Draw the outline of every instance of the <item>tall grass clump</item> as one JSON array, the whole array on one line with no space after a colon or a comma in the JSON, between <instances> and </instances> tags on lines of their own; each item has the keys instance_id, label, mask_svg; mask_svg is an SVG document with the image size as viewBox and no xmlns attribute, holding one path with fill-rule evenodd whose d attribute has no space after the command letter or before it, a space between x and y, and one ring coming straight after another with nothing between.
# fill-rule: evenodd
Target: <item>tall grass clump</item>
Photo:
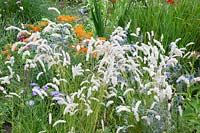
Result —
<instances>
[{"instance_id":1,"label":"tall grass clump","mask_svg":"<svg viewBox=\"0 0 200 133\"><path fill-rule=\"evenodd\" d=\"M149 2L149 6L143 6L139 3L135 3L137 4L132 9L133 14L131 14L131 17L135 26L140 26L142 29L150 31L151 30L157 31L157 33L155 34L161 35L163 32L164 36L165 34L166 40L164 45L165 49L168 48L168 44L169 44L168 40L173 40L179 37L183 39L179 45L182 47L187 43L192 41L196 43L197 44L193 45L193 49L199 50L198 46L200 42L198 37L200 34L198 26L199 24L199 20L198 18L200 17L198 13L199 12L199 8L197 8L200 4L199 0L190 1L184 0L180 0L182 1L175 1L174 3L170 4L166 2Z\"/></svg>"},{"instance_id":2,"label":"tall grass clump","mask_svg":"<svg viewBox=\"0 0 200 133\"><path fill-rule=\"evenodd\" d=\"M179 44L179 46L183 47L190 42L196 43L190 47L191 50L195 50L200 51L199 46L200 42L199 38L200 34L199 26L200 27L199 19L200 17L198 12L200 12L200 8L198 8L200 5L200 0L187 1L189 0L175 0L171 3L164 0L156 0L144 1L140 0L136 1L127 0L120 0L113 3L110 1L105 2L104 8L102 10L105 19L106 17L107 19L105 31L110 34L112 30L119 25L123 27L130 21L132 22L130 29L131 31L137 27L141 27L141 31L149 31L153 30L157 36L161 37L162 33L166 38L163 43L165 49L169 49L170 40L174 40L177 38L182 38L182 40Z\"/></svg>"},{"instance_id":3,"label":"tall grass clump","mask_svg":"<svg viewBox=\"0 0 200 133\"><path fill-rule=\"evenodd\" d=\"M103 18L102 5L103 4L101 1L101 3L95 0L93 0L93 4L91 8L91 10L92 20L93 20L96 32L96 34L100 37L106 36L105 35L105 21L107 21Z\"/></svg>"}]
</instances>

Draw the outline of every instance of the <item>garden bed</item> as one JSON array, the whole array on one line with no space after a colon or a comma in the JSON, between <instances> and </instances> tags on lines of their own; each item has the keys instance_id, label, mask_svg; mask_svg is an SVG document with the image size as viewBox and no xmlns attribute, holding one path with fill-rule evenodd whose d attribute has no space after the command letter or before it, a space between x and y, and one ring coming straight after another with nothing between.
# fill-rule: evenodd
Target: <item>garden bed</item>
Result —
<instances>
[{"instance_id":1,"label":"garden bed","mask_svg":"<svg viewBox=\"0 0 200 133\"><path fill-rule=\"evenodd\" d=\"M5 4L6 7L0 13L2 15L1 20L4 34L1 42L9 44L2 44L0 55L0 117L1 131L18 133L25 132L35 132L39 133L48 132L70 133L83 132L91 133L130 132L200 132L200 103L199 99L200 89L200 45L199 14L198 14L200 2L197 0L192 1L182 0L178 1L174 0L161 1L157 0L147 2L142 0L134 1L130 0L86 1L70 1L71 9L71 13L69 10L69 3L62 1L46 1L48 4L43 3L44 7L48 13L43 15L39 10L33 18L22 12L29 8L28 1L14 1L17 13L13 12L9 15L18 15L12 22L19 22L11 25L3 23L7 20L5 12L9 12L8 8L10 3Z\"/></svg>"}]
</instances>

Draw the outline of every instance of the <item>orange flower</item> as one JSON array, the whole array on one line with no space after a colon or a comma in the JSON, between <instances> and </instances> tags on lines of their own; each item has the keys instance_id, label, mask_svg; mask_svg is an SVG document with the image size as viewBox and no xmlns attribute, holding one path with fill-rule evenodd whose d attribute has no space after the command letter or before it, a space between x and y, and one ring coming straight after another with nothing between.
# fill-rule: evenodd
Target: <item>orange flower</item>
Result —
<instances>
[{"instance_id":1,"label":"orange flower","mask_svg":"<svg viewBox=\"0 0 200 133\"><path fill-rule=\"evenodd\" d=\"M83 33L83 26L84 25L80 24L76 27L75 26L75 31L77 35L79 35Z\"/></svg>"},{"instance_id":2,"label":"orange flower","mask_svg":"<svg viewBox=\"0 0 200 133\"><path fill-rule=\"evenodd\" d=\"M67 22L65 21L70 22L77 20L79 18L75 16L76 17L70 16L63 16L61 15L57 17L58 20L63 22Z\"/></svg>"},{"instance_id":3,"label":"orange flower","mask_svg":"<svg viewBox=\"0 0 200 133\"><path fill-rule=\"evenodd\" d=\"M15 52L16 50L17 52L18 48L14 46L12 47Z\"/></svg>"},{"instance_id":4,"label":"orange flower","mask_svg":"<svg viewBox=\"0 0 200 133\"><path fill-rule=\"evenodd\" d=\"M64 21L64 16L59 16L56 18L60 21Z\"/></svg>"},{"instance_id":5,"label":"orange flower","mask_svg":"<svg viewBox=\"0 0 200 133\"><path fill-rule=\"evenodd\" d=\"M41 29L39 27L35 27L32 29L36 32L39 32Z\"/></svg>"},{"instance_id":6,"label":"orange flower","mask_svg":"<svg viewBox=\"0 0 200 133\"><path fill-rule=\"evenodd\" d=\"M34 28L35 26L31 24L26 24L26 26L30 28Z\"/></svg>"},{"instance_id":7,"label":"orange flower","mask_svg":"<svg viewBox=\"0 0 200 133\"><path fill-rule=\"evenodd\" d=\"M93 52L92 55L95 59L97 56L97 52Z\"/></svg>"},{"instance_id":8,"label":"orange flower","mask_svg":"<svg viewBox=\"0 0 200 133\"><path fill-rule=\"evenodd\" d=\"M88 48L80 48L80 52L87 53Z\"/></svg>"},{"instance_id":9,"label":"orange flower","mask_svg":"<svg viewBox=\"0 0 200 133\"><path fill-rule=\"evenodd\" d=\"M88 39L90 39L92 37L93 33L91 32L89 32L85 34L85 38Z\"/></svg>"},{"instance_id":10,"label":"orange flower","mask_svg":"<svg viewBox=\"0 0 200 133\"><path fill-rule=\"evenodd\" d=\"M16 48L18 47L15 47L10 44L9 45L8 44L3 52L2 50L2 53L0 55L5 55L7 57L5 58L9 60L12 55L11 54L11 49L13 49L15 51L19 50Z\"/></svg>"},{"instance_id":11,"label":"orange flower","mask_svg":"<svg viewBox=\"0 0 200 133\"><path fill-rule=\"evenodd\" d=\"M12 48L10 44L9 45L8 44L3 52L2 50L2 54L5 55L9 54L11 48Z\"/></svg>"},{"instance_id":12,"label":"orange flower","mask_svg":"<svg viewBox=\"0 0 200 133\"><path fill-rule=\"evenodd\" d=\"M83 26L84 25L80 24L76 27L75 28L75 32L77 36L80 40L86 39L90 39L92 37L93 33L92 32L88 32L88 34L85 30L84 32Z\"/></svg>"},{"instance_id":13,"label":"orange flower","mask_svg":"<svg viewBox=\"0 0 200 133\"><path fill-rule=\"evenodd\" d=\"M27 24L25 25L33 30L33 31L38 32L41 30L40 28L31 24Z\"/></svg>"},{"instance_id":14,"label":"orange flower","mask_svg":"<svg viewBox=\"0 0 200 133\"><path fill-rule=\"evenodd\" d=\"M68 47L72 49L76 47L74 45L70 45L70 46Z\"/></svg>"},{"instance_id":15,"label":"orange flower","mask_svg":"<svg viewBox=\"0 0 200 133\"><path fill-rule=\"evenodd\" d=\"M25 38L23 41L24 42L28 42L29 40L29 38Z\"/></svg>"},{"instance_id":16,"label":"orange flower","mask_svg":"<svg viewBox=\"0 0 200 133\"><path fill-rule=\"evenodd\" d=\"M2 54L8 54L9 52L9 50L7 49L3 51Z\"/></svg>"},{"instance_id":17,"label":"orange flower","mask_svg":"<svg viewBox=\"0 0 200 133\"><path fill-rule=\"evenodd\" d=\"M69 16L66 16L66 19L65 17L66 21L71 22L73 21L73 17Z\"/></svg>"},{"instance_id":18,"label":"orange flower","mask_svg":"<svg viewBox=\"0 0 200 133\"><path fill-rule=\"evenodd\" d=\"M104 37L98 37L99 40L106 41L106 38Z\"/></svg>"},{"instance_id":19,"label":"orange flower","mask_svg":"<svg viewBox=\"0 0 200 133\"><path fill-rule=\"evenodd\" d=\"M45 22L40 22L39 25L41 27L48 25L50 23L47 21L43 21Z\"/></svg>"}]
</instances>

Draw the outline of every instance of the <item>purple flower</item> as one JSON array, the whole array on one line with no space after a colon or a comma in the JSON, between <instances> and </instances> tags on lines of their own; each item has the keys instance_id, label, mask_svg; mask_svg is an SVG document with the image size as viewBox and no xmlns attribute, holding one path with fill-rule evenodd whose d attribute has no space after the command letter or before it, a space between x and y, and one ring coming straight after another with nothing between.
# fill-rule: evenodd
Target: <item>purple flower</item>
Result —
<instances>
[{"instance_id":1,"label":"purple flower","mask_svg":"<svg viewBox=\"0 0 200 133\"><path fill-rule=\"evenodd\" d=\"M51 96L55 96L59 95L59 91L51 91L50 94Z\"/></svg>"},{"instance_id":2,"label":"purple flower","mask_svg":"<svg viewBox=\"0 0 200 133\"><path fill-rule=\"evenodd\" d=\"M24 36L22 35L21 35L17 38L21 41L23 41L24 40Z\"/></svg>"},{"instance_id":3,"label":"purple flower","mask_svg":"<svg viewBox=\"0 0 200 133\"><path fill-rule=\"evenodd\" d=\"M86 9L82 9L82 7L79 11L79 13L83 15L87 13L87 10Z\"/></svg>"},{"instance_id":4,"label":"purple flower","mask_svg":"<svg viewBox=\"0 0 200 133\"><path fill-rule=\"evenodd\" d=\"M171 74L170 72L166 72L166 74L165 74L167 78L170 78Z\"/></svg>"},{"instance_id":5,"label":"purple flower","mask_svg":"<svg viewBox=\"0 0 200 133\"><path fill-rule=\"evenodd\" d=\"M31 85L32 87L37 85L37 84L33 82L34 83L30 83L30 87Z\"/></svg>"},{"instance_id":6,"label":"purple flower","mask_svg":"<svg viewBox=\"0 0 200 133\"><path fill-rule=\"evenodd\" d=\"M39 90L41 88L38 86L34 86L33 89L35 89Z\"/></svg>"},{"instance_id":7,"label":"purple flower","mask_svg":"<svg viewBox=\"0 0 200 133\"><path fill-rule=\"evenodd\" d=\"M33 89L41 90L40 89L40 87L38 86L34 86ZM33 96L36 96L37 94L34 90L32 93Z\"/></svg>"},{"instance_id":8,"label":"purple flower","mask_svg":"<svg viewBox=\"0 0 200 133\"><path fill-rule=\"evenodd\" d=\"M38 95L37 94L37 93L33 91L32 94L34 96Z\"/></svg>"},{"instance_id":9,"label":"purple flower","mask_svg":"<svg viewBox=\"0 0 200 133\"><path fill-rule=\"evenodd\" d=\"M48 90L48 86L43 86L43 88L45 91Z\"/></svg>"},{"instance_id":10,"label":"purple flower","mask_svg":"<svg viewBox=\"0 0 200 133\"><path fill-rule=\"evenodd\" d=\"M35 102L34 100L30 100L29 103L30 106L32 106L36 103Z\"/></svg>"}]
</instances>

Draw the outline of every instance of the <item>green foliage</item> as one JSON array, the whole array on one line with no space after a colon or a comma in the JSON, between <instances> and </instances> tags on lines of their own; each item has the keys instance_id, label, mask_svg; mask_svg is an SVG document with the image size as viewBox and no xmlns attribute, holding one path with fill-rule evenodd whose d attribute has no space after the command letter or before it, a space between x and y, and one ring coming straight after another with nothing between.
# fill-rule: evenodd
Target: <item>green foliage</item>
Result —
<instances>
[{"instance_id":1,"label":"green foliage","mask_svg":"<svg viewBox=\"0 0 200 133\"><path fill-rule=\"evenodd\" d=\"M184 114L182 119L183 127L190 131L191 132L200 132L200 127L199 125L200 121L199 117L200 119L200 90L199 88L200 84L198 83L199 84L194 84L194 85L190 87L184 95L187 98L183 101L184 109Z\"/></svg>"},{"instance_id":2,"label":"green foliage","mask_svg":"<svg viewBox=\"0 0 200 133\"><path fill-rule=\"evenodd\" d=\"M105 21L102 15L102 4L101 6L102 2L101 4L99 0L99 2L95 0L93 0L93 6L91 8L92 20L93 20L96 31L96 33L99 37L103 37L105 35L104 30L105 30L105 26L104 21Z\"/></svg>"},{"instance_id":3,"label":"green foliage","mask_svg":"<svg viewBox=\"0 0 200 133\"><path fill-rule=\"evenodd\" d=\"M15 42L17 40L15 39L14 39L16 35L16 32L5 31L5 28L11 25L15 26L19 26L23 23L34 23L40 20L44 17L52 18L55 17L55 14L47 11L48 7L49 6L53 4L49 1L51 0L1 0L0 3L0 17L0 36L2 36L4 38L0 40L0 52L2 49L2 45L3 47L6 43L10 43L13 42L13 38Z\"/></svg>"},{"instance_id":4,"label":"green foliage","mask_svg":"<svg viewBox=\"0 0 200 133\"><path fill-rule=\"evenodd\" d=\"M200 0L195 0L191 1L185 0L176 1L172 4L170 4L165 1L156 0L152 0L145 2L146 1L118 0L112 8L111 2L105 3L104 10L103 8L104 14L104 18L107 18L107 26L105 30L108 35L112 30L119 25L123 27L130 21L131 21L130 31L137 27L141 27L142 31L149 31L153 30L158 38L162 33L166 38L163 44L166 50L169 46L170 40L174 40L177 38L183 38L179 46L184 47L187 43L191 42L195 42L195 45L191 46L190 50L191 49L199 51L200 49L199 45L200 41L199 37L200 35L200 28L199 30L200 25L199 21L200 15L198 12L200 12L200 8L198 8L200 5Z\"/></svg>"},{"instance_id":5,"label":"green foliage","mask_svg":"<svg viewBox=\"0 0 200 133\"><path fill-rule=\"evenodd\" d=\"M28 22L33 23L39 20L41 20L42 17L49 15L47 11L47 7L46 5L48 1L49 0L43 1L45 0L4 0L0 2L1 9L0 12L1 16L2 14L2 19L14 18L12 19L16 20L20 20L22 24L23 23L27 23Z\"/></svg>"}]
</instances>

